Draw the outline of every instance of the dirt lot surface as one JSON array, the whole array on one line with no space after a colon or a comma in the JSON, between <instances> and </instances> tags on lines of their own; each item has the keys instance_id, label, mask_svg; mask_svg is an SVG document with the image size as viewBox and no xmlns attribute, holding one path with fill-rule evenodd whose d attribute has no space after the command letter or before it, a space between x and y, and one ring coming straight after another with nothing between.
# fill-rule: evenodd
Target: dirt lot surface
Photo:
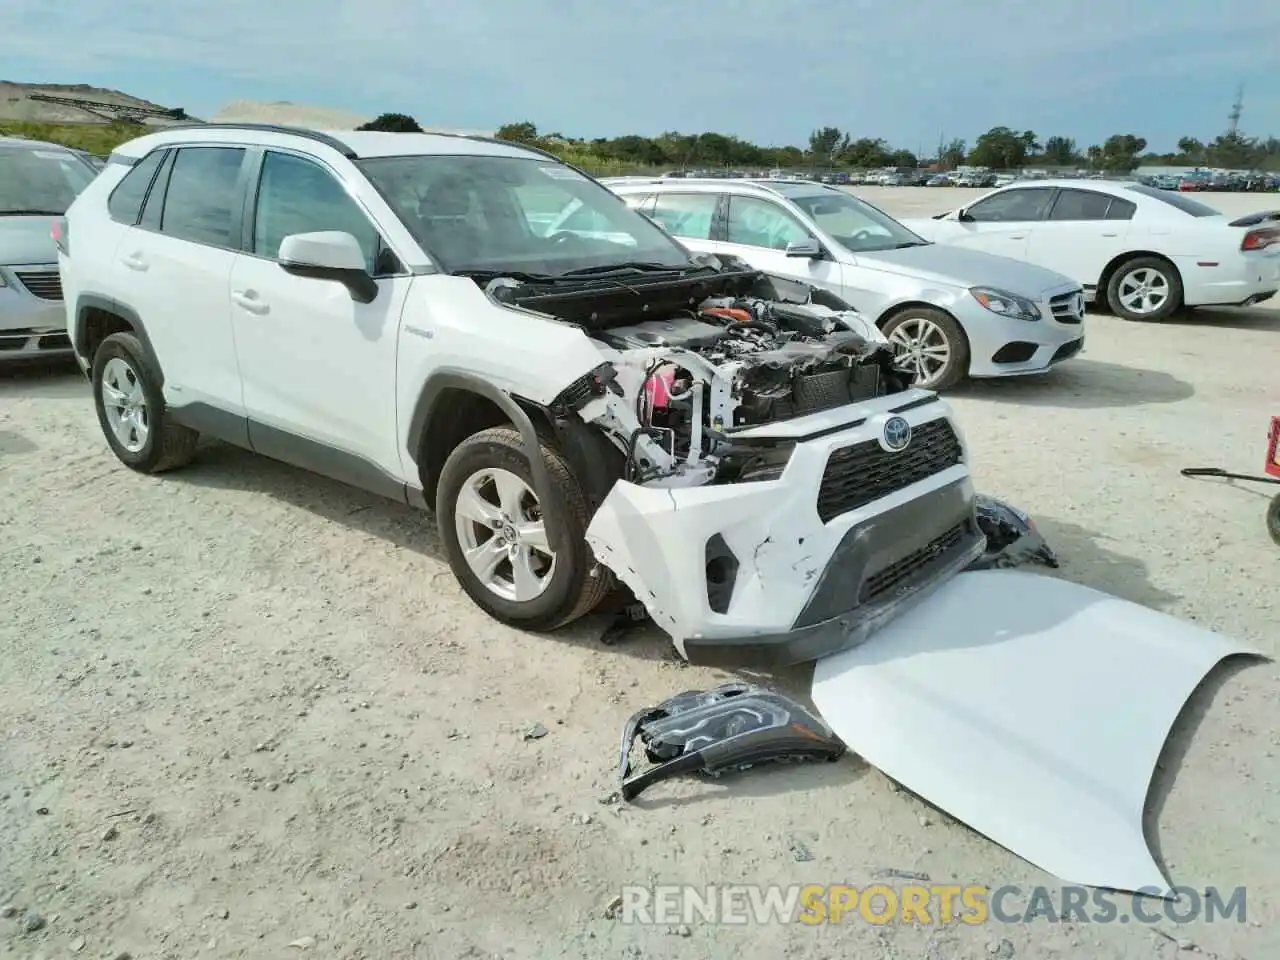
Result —
<instances>
[{"instance_id":1,"label":"dirt lot surface","mask_svg":"<svg viewBox=\"0 0 1280 960\"><path fill-rule=\"evenodd\" d=\"M0 375L0 907L0 955L17 957L716 958L1168 958L1185 954L1256 960L1280 955L1277 669L1272 663L1220 667L1178 723L1152 791L1149 835L1174 884L1248 888L1246 922L875 926L857 918L834 927L626 926L604 913L626 883L870 883L892 871L943 882L1058 888L1057 881L904 792L853 756L831 766L763 769L722 781L663 784L629 809L610 802L619 725L634 709L729 675L680 665L657 632L605 648L599 622L582 622L556 636L522 635L483 618L457 588L438 549L431 518L224 446L210 446L188 470L146 479L115 463L99 433L87 387L73 372L40 370ZM1268 416L1279 412L1280 311L1270 308L1196 313L1154 328L1091 314L1085 353L1045 377L965 386L951 397L973 446L977 486L1030 509L1065 561L1061 575L1229 633L1274 655L1280 633L1280 551L1265 533L1263 489L1180 478L1187 464L1259 471ZM901 216L955 207L958 190L858 190ZM803 696L810 671L793 670L771 680ZM1224 209L1253 209L1270 198L1213 197Z\"/></svg>"}]
</instances>

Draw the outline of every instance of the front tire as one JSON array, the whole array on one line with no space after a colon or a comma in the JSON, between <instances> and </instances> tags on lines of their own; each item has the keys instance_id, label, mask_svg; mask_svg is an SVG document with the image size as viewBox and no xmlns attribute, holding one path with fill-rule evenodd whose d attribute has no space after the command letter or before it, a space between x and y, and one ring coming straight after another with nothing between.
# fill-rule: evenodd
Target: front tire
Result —
<instances>
[{"instance_id":1,"label":"front tire","mask_svg":"<svg viewBox=\"0 0 1280 960\"><path fill-rule=\"evenodd\" d=\"M1121 264L1111 277L1107 287L1107 301L1112 312L1122 319L1141 322L1161 322L1181 308L1183 301L1183 286L1176 270L1169 262L1153 257L1138 257Z\"/></svg>"},{"instance_id":2,"label":"front tire","mask_svg":"<svg viewBox=\"0 0 1280 960\"><path fill-rule=\"evenodd\" d=\"M885 322L882 329L894 350L898 366L914 376L913 386L938 391L953 387L967 375L970 357L969 344L963 330L954 318L942 310L924 307L912 307L898 313Z\"/></svg>"},{"instance_id":3,"label":"front tire","mask_svg":"<svg viewBox=\"0 0 1280 960\"><path fill-rule=\"evenodd\" d=\"M199 437L197 432L169 421L156 365L135 335L121 332L106 337L98 347L93 360L92 383L98 420L109 447L120 461L137 472L151 474L183 466L193 458Z\"/></svg>"},{"instance_id":4,"label":"front tire","mask_svg":"<svg viewBox=\"0 0 1280 960\"><path fill-rule=\"evenodd\" d=\"M552 514L562 525L562 547L554 553L548 545L547 517L536 495L530 463L519 431L506 427L483 430L463 441L448 458L440 474L436 502L438 532L453 573L471 599L496 620L513 627L536 631L554 629L588 614L616 585L611 574L594 560L584 538L590 515L582 491L563 456L542 441L538 449L551 482Z\"/></svg>"}]
</instances>

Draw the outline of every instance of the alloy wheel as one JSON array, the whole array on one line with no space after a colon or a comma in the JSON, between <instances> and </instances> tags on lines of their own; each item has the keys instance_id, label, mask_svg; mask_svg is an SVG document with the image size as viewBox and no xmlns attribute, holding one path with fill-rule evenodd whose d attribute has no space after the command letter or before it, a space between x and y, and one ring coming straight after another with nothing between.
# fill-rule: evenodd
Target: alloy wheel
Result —
<instances>
[{"instance_id":1,"label":"alloy wheel","mask_svg":"<svg viewBox=\"0 0 1280 960\"><path fill-rule=\"evenodd\" d=\"M117 356L108 360L103 369L101 383L103 406L109 426L118 443L128 452L137 453L145 447L150 432L150 413L141 380L126 360Z\"/></svg>"},{"instance_id":2,"label":"alloy wheel","mask_svg":"<svg viewBox=\"0 0 1280 960\"><path fill-rule=\"evenodd\" d=\"M512 602L528 602L542 595L550 585L555 569L555 553L549 549L545 523L536 494L522 479L512 472L498 468L487 468L473 473L461 486L454 511L455 529L467 565L482 585L497 596Z\"/></svg>"},{"instance_id":3,"label":"alloy wheel","mask_svg":"<svg viewBox=\"0 0 1280 960\"><path fill-rule=\"evenodd\" d=\"M932 320L922 317L911 317L896 326L888 336L900 368L915 374L916 385L926 385L936 380L947 367L951 359L951 346L944 330Z\"/></svg>"},{"instance_id":4,"label":"alloy wheel","mask_svg":"<svg viewBox=\"0 0 1280 960\"><path fill-rule=\"evenodd\" d=\"M1119 281L1118 298L1125 309L1136 315L1144 316L1157 312L1165 303L1170 295L1170 287L1167 277L1155 268L1143 266L1128 273Z\"/></svg>"}]
</instances>

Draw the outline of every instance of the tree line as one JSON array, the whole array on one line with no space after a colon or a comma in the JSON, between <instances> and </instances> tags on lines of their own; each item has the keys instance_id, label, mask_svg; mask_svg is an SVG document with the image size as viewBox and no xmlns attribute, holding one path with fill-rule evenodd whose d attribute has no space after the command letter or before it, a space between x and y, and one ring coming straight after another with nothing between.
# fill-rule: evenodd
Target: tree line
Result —
<instances>
[{"instance_id":1,"label":"tree line","mask_svg":"<svg viewBox=\"0 0 1280 960\"><path fill-rule=\"evenodd\" d=\"M1084 168L1113 173L1126 173L1144 164L1218 167L1236 169L1280 169L1280 138L1251 138L1231 130L1207 141L1188 136L1178 140L1178 152L1162 154L1147 152L1147 140L1133 133L1114 134L1100 144L1081 146L1073 138L1057 135L1041 138L1035 133L997 125L981 135L970 145L962 138L940 143L933 156L921 157L908 150L895 148L881 138L858 137L835 126L813 130L806 146L761 146L733 135L714 132L694 134L669 131L654 137L632 134L611 138L584 139L540 131L533 122L503 124L496 132L497 138L535 146L592 166L652 168L791 168L802 167L863 169L932 166L945 170L964 165L1009 170L1031 167ZM422 130L413 118L402 114L385 114L365 125L364 129L404 131Z\"/></svg>"}]
</instances>

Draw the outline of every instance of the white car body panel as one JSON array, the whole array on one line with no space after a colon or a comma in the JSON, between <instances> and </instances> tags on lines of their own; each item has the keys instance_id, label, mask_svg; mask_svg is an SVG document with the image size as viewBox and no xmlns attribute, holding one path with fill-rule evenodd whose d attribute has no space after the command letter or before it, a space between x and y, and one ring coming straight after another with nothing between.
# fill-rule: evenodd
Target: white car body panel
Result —
<instances>
[{"instance_id":1,"label":"white car body panel","mask_svg":"<svg viewBox=\"0 0 1280 960\"><path fill-rule=\"evenodd\" d=\"M401 415L398 429L407 482L418 483L414 462L419 451L409 449L409 420L424 383L436 372L461 372L480 377L498 389L541 404L548 404L571 382L600 365L605 359L596 343L578 329L533 312L496 306L469 277L436 274L415 278L406 300L397 363L397 405Z\"/></svg>"},{"instance_id":2,"label":"white car body panel","mask_svg":"<svg viewBox=\"0 0 1280 960\"><path fill-rule=\"evenodd\" d=\"M1049 188L1090 192L1123 199L1137 206L1130 220L1049 220L1006 222L968 222L957 220L958 209L940 218L911 218L900 221L915 233L935 242L1020 258L1066 275L1084 285L1091 299L1105 300L1105 290L1098 289L1107 266L1121 257L1155 254L1170 260L1178 269L1183 287L1183 301L1188 306L1234 305L1280 288L1280 243L1259 251L1241 251L1241 244L1250 227L1231 226L1232 218L1225 215L1193 216L1157 197L1130 189L1126 182L1059 180L1015 184L993 190L960 209L968 209L991 197L1011 191ZM1212 208L1212 203L1195 198L1190 201Z\"/></svg>"},{"instance_id":3,"label":"white car body panel","mask_svg":"<svg viewBox=\"0 0 1280 960\"><path fill-rule=\"evenodd\" d=\"M248 416L257 422L326 444L375 464L389 476L404 479L396 431L396 383L385 374L395 368L401 312L413 277L380 278L378 296L369 304L357 303L341 283L296 276L285 272L274 260L243 254L236 257L230 273L231 321L243 385L243 404Z\"/></svg>"},{"instance_id":4,"label":"white car body panel","mask_svg":"<svg viewBox=\"0 0 1280 960\"><path fill-rule=\"evenodd\" d=\"M1059 221L1038 223L1030 233L1024 255L1029 262L1059 271L1077 280L1083 277L1095 278L1087 282L1096 283L1111 260L1125 251L1131 241L1132 225L1130 221Z\"/></svg>"},{"instance_id":5,"label":"white car body panel","mask_svg":"<svg viewBox=\"0 0 1280 960\"><path fill-rule=\"evenodd\" d=\"M1155 764L1182 705L1213 667L1227 656L1257 652L1192 624L1076 584L1023 571L996 570L963 573L939 587L930 597L881 629L867 643L819 661L814 674L813 699L825 719L853 751L914 792L1020 856L1067 882L1132 891L1169 886L1147 848L1143 830L1144 806Z\"/></svg>"},{"instance_id":6,"label":"white car body panel","mask_svg":"<svg viewBox=\"0 0 1280 960\"><path fill-rule=\"evenodd\" d=\"M243 416L244 405L231 319L230 276L237 253L198 245L135 227L124 234L116 251L116 270L130 282L127 301L148 318L147 332L157 353L165 357L165 401L176 407L192 403L215 404ZM78 250L77 237L71 242Z\"/></svg>"}]
</instances>

